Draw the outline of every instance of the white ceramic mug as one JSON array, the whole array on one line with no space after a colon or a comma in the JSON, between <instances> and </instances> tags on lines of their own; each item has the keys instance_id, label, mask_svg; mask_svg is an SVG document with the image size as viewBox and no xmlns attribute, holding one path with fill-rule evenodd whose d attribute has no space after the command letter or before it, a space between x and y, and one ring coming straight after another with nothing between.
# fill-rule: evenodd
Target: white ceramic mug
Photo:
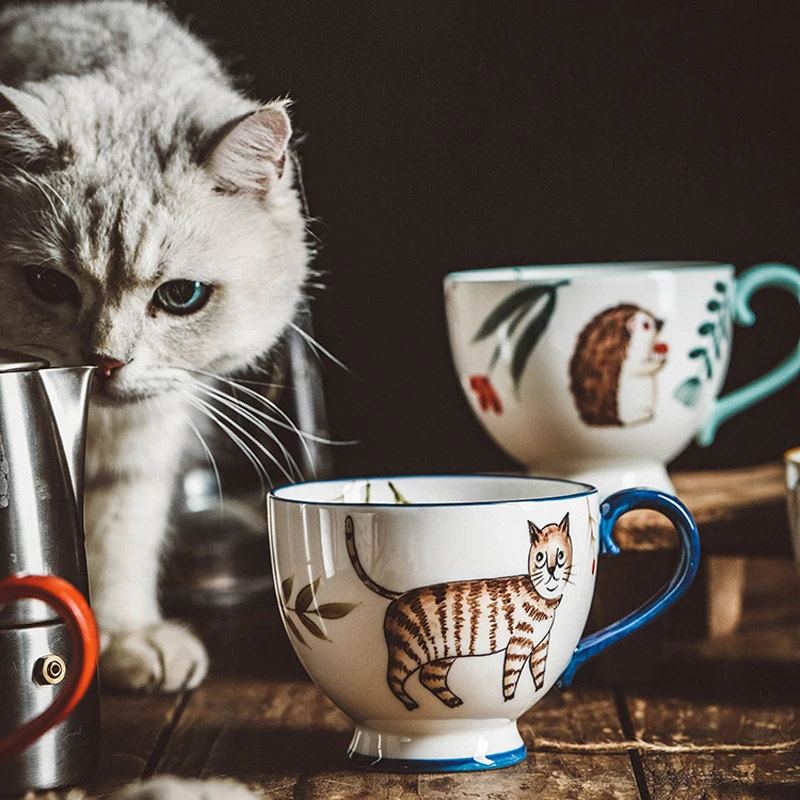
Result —
<instances>
[{"instance_id":1,"label":"white ceramic mug","mask_svg":"<svg viewBox=\"0 0 800 800\"><path fill-rule=\"evenodd\" d=\"M594 487L562 480L496 476L423 476L306 483L279 488L268 495L269 530L276 590L282 618L296 653L313 680L357 725L348 754L357 766L378 770L429 772L496 768L524 760L526 752L515 722L555 684L568 686L580 664L661 613L683 593L695 575L699 558L698 531L688 511L674 497L648 490L625 490L600 503ZM639 610L581 640L591 604L599 554L619 552L610 535L616 520L627 511L649 507L666 515L674 524L683 550L673 579Z\"/></svg>"},{"instance_id":2,"label":"white ceramic mug","mask_svg":"<svg viewBox=\"0 0 800 800\"><path fill-rule=\"evenodd\" d=\"M661 262L651 263L572 265L476 270L449 274L445 280L445 295L451 350L459 380L477 418L498 444L533 473L574 478L597 486L602 495L637 484L674 492L665 467L696 435L703 446L712 443L718 425L789 383L800 371L800 348L777 367L749 385L718 399L730 358L733 323L749 325L755 321L748 302L755 291L767 285L783 288L800 298L800 272L783 264L755 266L736 279L732 265L708 262Z\"/></svg>"}]
</instances>

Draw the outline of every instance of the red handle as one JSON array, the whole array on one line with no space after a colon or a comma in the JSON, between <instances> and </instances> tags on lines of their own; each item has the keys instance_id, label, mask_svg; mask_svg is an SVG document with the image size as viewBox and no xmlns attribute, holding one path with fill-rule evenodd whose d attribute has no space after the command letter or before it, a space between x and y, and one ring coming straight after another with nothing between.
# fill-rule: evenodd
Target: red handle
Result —
<instances>
[{"instance_id":1,"label":"red handle","mask_svg":"<svg viewBox=\"0 0 800 800\"><path fill-rule=\"evenodd\" d=\"M62 579L54 576L12 576L0 580L0 605L24 599L37 599L46 603L63 619L72 640L72 661L67 677L56 699L46 710L17 730L0 740L0 761L12 757L23 751L51 728L64 720L75 708L87 691L95 676L99 651L99 643L97 625L88 603L83 596L73 585Z\"/></svg>"}]
</instances>

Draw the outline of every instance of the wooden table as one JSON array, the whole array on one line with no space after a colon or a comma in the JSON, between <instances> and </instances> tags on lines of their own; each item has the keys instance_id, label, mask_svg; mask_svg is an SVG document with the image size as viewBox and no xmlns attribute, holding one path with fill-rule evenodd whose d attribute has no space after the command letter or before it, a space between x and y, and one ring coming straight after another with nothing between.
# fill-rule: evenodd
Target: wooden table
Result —
<instances>
[{"instance_id":1,"label":"wooden table","mask_svg":"<svg viewBox=\"0 0 800 800\"><path fill-rule=\"evenodd\" d=\"M590 665L579 675L572 691L553 691L521 720L521 731L531 753L523 764L493 772L446 775L388 775L352 770L344 756L350 733L350 723L307 678L296 660L272 606L196 622L212 651L212 673L201 688L175 696L102 696L104 750L99 775L84 788L91 796L104 797L132 780L164 773L192 777L230 776L258 786L274 798L447 798L657 798L800 798L800 750L778 753L754 749L800 738L800 590L791 561L752 560L743 620L737 634L712 643L669 646L662 661L645 679L633 682L605 678L603 664ZM720 744L741 747L735 751L709 752L701 748ZM653 752L652 746L677 745L682 752ZM586 752L585 745L601 745L601 752Z\"/></svg>"}]
</instances>

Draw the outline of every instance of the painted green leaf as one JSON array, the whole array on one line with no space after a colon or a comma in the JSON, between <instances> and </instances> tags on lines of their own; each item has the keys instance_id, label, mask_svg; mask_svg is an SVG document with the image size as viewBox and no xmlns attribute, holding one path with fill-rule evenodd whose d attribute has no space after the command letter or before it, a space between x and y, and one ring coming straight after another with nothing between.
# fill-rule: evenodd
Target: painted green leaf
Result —
<instances>
[{"instance_id":1,"label":"painted green leaf","mask_svg":"<svg viewBox=\"0 0 800 800\"><path fill-rule=\"evenodd\" d=\"M392 492L394 496L395 502L398 504L409 504L409 502L399 491L390 480L388 485Z\"/></svg>"},{"instance_id":2,"label":"painted green leaf","mask_svg":"<svg viewBox=\"0 0 800 800\"><path fill-rule=\"evenodd\" d=\"M720 344L716 328L712 329L712 338L714 349L715 358L718 359L721 357L721 353Z\"/></svg>"},{"instance_id":3,"label":"painted green leaf","mask_svg":"<svg viewBox=\"0 0 800 800\"><path fill-rule=\"evenodd\" d=\"M694 359L708 355L707 354L705 348L696 348L692 350L688 353L689 358Z\"/></svg>"},{"instance_id":4,"label":"painted green leaf","mask_svg":"<svg viewBox=\"0 0 800 800\"><path fill-rule=\"evenodd\" d=\"M553 313L556 303L556 288L551 288L548 293L548 297L540 312L535 316L522 333L513 354L511 369L513 382L517 387L529 357L545 330Z\"/></svg>"},{"instance_id":5,"label":"painted green leaf","mask_svg":"<svg viewBox=\"0 0 800 800\"><path fill-rule=\"evenodd\" d=\"M281 584L281 593L283 600L284 605L288 604L291 596L293 586L294 576L288 576Z\"/></svg>"},{"instance_id":6,"label":"painted green leaf","mask_svg":"<svg viewBox=\"0 0 800 800\"><path fill-rule=\"evenodd\" d=\"M532 303L527 304L521 307L513 317L509 323L508 328L508 333L509 337L513 335L517 329L520 323L532 306L542 295L538 295Z\"/></svg>"},{"instance_id":7,"label":"painted green leaf","mask_svg":"<svg viewBox=\"0 0 800 800\"><path fill-rule=\"evenodd\" d=\"M287 614L285 618L287 626L294 636L304 645L308 647L309 646L301 634L292 620Z\"/></svg>"},{"instance_id":8,"label":"painted green leaf","mask_svg":"<svg viewBox=\"0 0 800 800\"><path fill-rule=\"evenodd\" d=\"M514 335L521 321L525 318L531 307L528 303L519 308L517 312L512 317L508 325L507 334L510 339ZM491 374L493 369L500 357L502 350L502 342L499 342L494 349L487 368L487 374Z\"/></svg>"},{"instance_id":9,"label":"painted green leaf","mask_svg":"<svg viewBox=\"0 0 800 800\"><path fill-rule=\"evenodd\" d=\"M706 369L706 378L711 379L713 372L712 363L710 358L707 353L704 353L704 361Z\"/></svg>"},{"instance_id":10,"label":"painted green leaf","mask_svg":"<svg viewBox=\"0 0 800 800\"><path fill-rule=\"evenodd\" d=\"M302 614L298 617L300 621L309 632L317 638L328 641L330 641L320 627L312 620L304 614Z\"/></svg>"},{"instance_id":11,"label":"painted green leaf","mask_svg":"<svg viewBox=\"0 0 800 800\"><path fill-rule=\"evenodd\" d=\"M329 620L340 619L352 612L359 604L358 603L338 602L331 602L319 606L313 611L321 617Z\"/></svg>"},{"instance_id":12,"label":"painted green leaf","mask_svg":"<svg viewBox=\"0 0 800 800\"><path fill-rule=\"evenodd\" d=\"M726 293L726 286L724 283L720 282L716 282L714 287L716 291L721 293L724 294Z\"/></svg>"},{"instance_id":13,"label":"painted green leaf","mask_svg":"<svg viewBox=\"0 0 800 800\"><path fill-rule=\"evenodd\" d=\"M698 333L702 335L708 335L713 333L714 328L714 324L710 322L702 323L698 328Z\"/></svg>"},{"instance_id":14,"label":"painted green leaf","mask_svg":"<svg viewBox=\"0 0 800 800\"><path fill-rule=\"evenodd\" d=\"M716 300L710 300L707 304L707 309L710 311L717 311L721 308L721 304Z\"/></svg>"},{"instance_id":15,"label":"painted green leaf","mask_svg":"<svg viewBox=\"0 0 800 800\"><path fill-rule=\"evenodd\" d=\"M473 338L473 342L481 341L494 333L502 324L516 313L524 312L541 297L551 290L550 286L535 285L525 287L509 295L494 308L485 319Z\"/></svg>"},{"instance_id":16,"label":"painted green leaf","mask_svg":"<svg viewBox=\"0 0 800 800\"><path fill-rule=\"evenodd\" d=\"M690 408L695 406L699 398L701 386L701 380L697 377L691 377L680 384L676 389L674 393L675 398L684 405Z\"/></svg>"},{"instance_id":17,"label":"painted green leaf","mask_svg":"<svg viewBox=\"0 0 800 800\"><path fill-rule=\"evenodd\" d=\"M295 603L295 608L298 614L301 615L306 611L314 598L314 594L320 581L319 577L311 584L305 586L299 591Z\"/></svg>"},{"instance_id":18,"label":"painted green leaf","mask_svg":"<svg viewBox=\"0 0 800 800\"><path fill-rule=\"evenodd\" d=\"M491 373L499 358L501 351L501 346L499 343L494 349L487 368L487 374L491 374Z\"/></svg>"}]
</instances>

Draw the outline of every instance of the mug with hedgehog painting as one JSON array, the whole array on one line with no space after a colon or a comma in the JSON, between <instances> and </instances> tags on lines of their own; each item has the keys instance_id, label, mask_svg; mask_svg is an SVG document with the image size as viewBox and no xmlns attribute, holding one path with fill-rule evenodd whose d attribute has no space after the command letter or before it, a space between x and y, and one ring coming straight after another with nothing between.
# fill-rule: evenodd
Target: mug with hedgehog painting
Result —
<instances>
[{"instance_id":1,"label":"mug with hedgehog painting","mask_svg":"<svg viewBox=\"0 0 800 800\"><path fill-rule=\"evenodd\" d=\"M414 476L323 481L281 487L271 492L267 501L274 582L281 616L296 654L314 681L356 724L348 755L355 766L393 772L439 772L493 769L522 761L527 753L515 721L555 686L567 687L581 664L660 614L683 594L696 574L700 541L691 515L675 497L651 490L627 489L600 502L595 487L564 480L506 476L456 476ZM673 578L638 610L581 639L592 600L600 553L619 552L611 536L616 521L624 512L646 507L664 514L676 529L682 550Z\"/></svg>"},{"instance_id":2,"label":"mug with hedgehog painting","mask_svg":"<svg viewBox=\"0 0 800 800\"><path fill-rule=\"evenodd\" d=\"M753 382L719 398L731 352L733 324L751 325L755 320L748 301L759 288L770 286L786 289L800 300L800 272L784 264L757 264L736 278L733 265L709 262L656 262L646 263L589 264L489 269L451 273L445 279L445 300L451 350L461 385L477 418L496 442L530 472L591 482L603 496L623 487L648 486L674 493L665 466L695 438L702 446L710 445L721 423L788 384L800 371L800 346L782 363Z\"/></svg>"}]
</instances>

